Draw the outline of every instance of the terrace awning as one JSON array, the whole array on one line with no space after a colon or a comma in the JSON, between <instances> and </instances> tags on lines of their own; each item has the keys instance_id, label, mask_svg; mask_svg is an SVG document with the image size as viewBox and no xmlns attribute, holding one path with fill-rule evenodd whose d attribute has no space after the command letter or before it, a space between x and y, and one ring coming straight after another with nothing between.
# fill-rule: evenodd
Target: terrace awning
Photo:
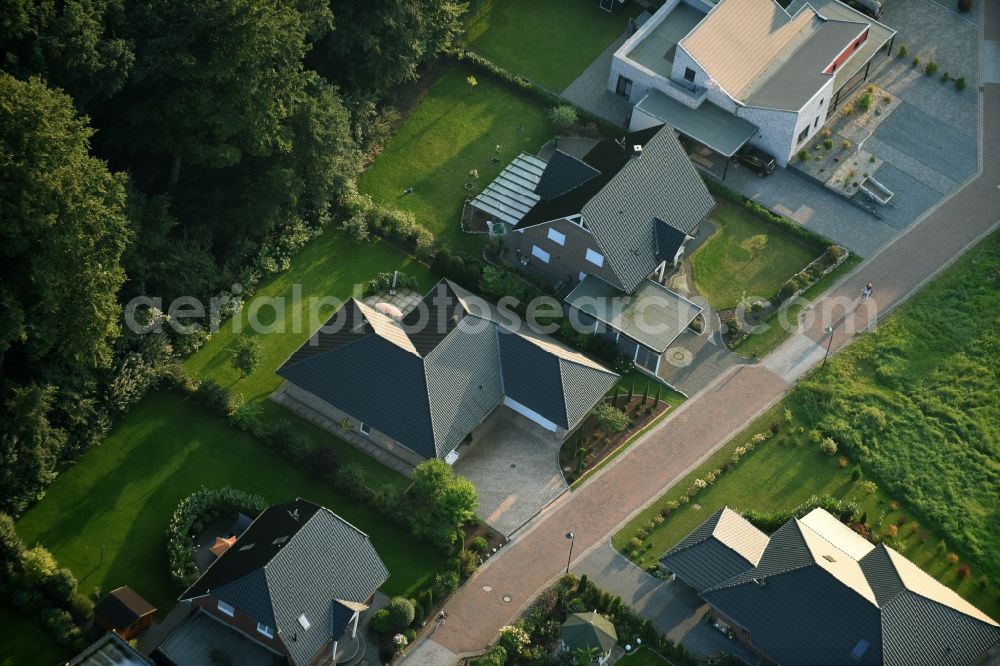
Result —
<instances>
[{"instance_id":1,"label":"terrace awning","mask_svg":"<svg viewBox=\"0 0 1000 666\"><path fill-rule=\"evenodd\" d=\"M587 275L565 299L568 305L595 318L648 349L661 354L702 311L701 307L670 290L650 280L642 282L632 295L627 295L601 279Z\"/></svg>"},{"instance_id":2,"label":"terrace awning","mask_svg":"<svg viewBox=\"0 0 1000 666\"><path fill-rule=\"evenodd\" d=\"M507 224L516 225L527 212L541 199L534 191L546 166L546 162L537 157L522 152L488 185L486 189L472 200L471 206Z\"/></svg>"},{"instance_id":3,"label":"terrace awning","mask_svg":"<svg viewBox=\"0 0 1000 666\"><path fill-rule=\"evenodd\" d=\"M703 102L696 108L691 108L659 91L652 91L636 104L636 109L662 121L682 134L724 156L731 157L754 136L758 133L759 128L751 122L733 115L711 103Z\"/></svg>"}]
</instances>

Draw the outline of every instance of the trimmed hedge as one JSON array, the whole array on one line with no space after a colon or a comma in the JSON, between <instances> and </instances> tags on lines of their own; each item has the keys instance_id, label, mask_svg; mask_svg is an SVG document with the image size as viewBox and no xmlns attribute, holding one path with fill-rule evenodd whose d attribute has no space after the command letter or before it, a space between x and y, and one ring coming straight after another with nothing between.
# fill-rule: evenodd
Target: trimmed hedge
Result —
<instances>
[{"instance_id":1,"label":"trimmed hedge","mask_svg":"<svg viewBox=\"0 0 1000 666\"><path fill-rule=\"evenodd\" d=\"M195 560L197 550L194 538L204 529L205 525L217 519L231 515L234 519L239 512L252 517L259 515L269 505L263 497L230 487L225 486L217 489L203 488L181 500L170 519L167 530L167 553L171 579L180 587L185 588L191 585L200 575Z\"/></svg>"},{"instance_id":2,"label":"trimmed hedge","mask_svg":"<svg viewBox=\"0 0 1000 666\"><path fill-rule=\"evenodd\" d=\"M842 522L847 523L859 522L863 512L859 504L852 500L845 500L826 495L813 496L797 507L789 511L776 511L768 512L751 509L745 510L737 510L745 519L762 531L769 534L774 532L792 518L801 518L816 508L822 508L833 515Z\"/></svg>"}]
</instances>

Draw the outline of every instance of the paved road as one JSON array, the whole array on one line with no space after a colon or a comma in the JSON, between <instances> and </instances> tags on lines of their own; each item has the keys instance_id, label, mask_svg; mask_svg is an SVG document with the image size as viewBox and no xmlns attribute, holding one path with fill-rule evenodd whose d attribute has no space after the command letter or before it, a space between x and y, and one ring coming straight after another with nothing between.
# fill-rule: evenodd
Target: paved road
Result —
<instances>
[{"instance_id":1,"label":"paved road","mask_svg":"<svg viewBox=\"0 0 1000 666\"><path fill-rule=\"evenodd\" d=\"M765 364L737 367L689 401L630 450L577 491L560 499L530 528L476 574L448 604L449 620L432 638L454 655L481 651L536 593L565 570L569 543L564 534L570 529L576 534L574 555L578 558L596 544L602 543L622 524L784 394L795 379L822 359L822 345L826 342L822 317L816 317L801 335L791 339ZM836 323L832 343L834 351L849 343L852 331L863 330L877 314L883 314L905 299L998 224L1000 213L1000 82L986 82L982 95L981 171L957 193L930 212L907 233L865 263L818 302L815 310L829 309ZM985 3L984 33L987 41L1000 41L1000 3ZM875 284L875 295L861 307L854 307L863 285L869 281ZM983 60L987 71L998 71L998 63L989 61L988 51Z\"/></svg>"}]
</instances>

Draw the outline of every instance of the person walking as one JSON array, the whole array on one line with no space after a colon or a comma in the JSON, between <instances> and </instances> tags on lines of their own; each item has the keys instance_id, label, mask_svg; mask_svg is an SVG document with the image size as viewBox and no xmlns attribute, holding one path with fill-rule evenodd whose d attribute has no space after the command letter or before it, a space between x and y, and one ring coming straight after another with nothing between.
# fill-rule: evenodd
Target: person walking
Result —
<instances>
[{"instance_id":1,"label":"person walking","mask_svg":"<svg viewBox=\"0 0 1000 666\"><path fill-rule=\"evenodd\" d=\"M871 295L873 291L873 286L870 281L864 288L862 292L862 300L867 300Z\"/></svg>"}]
</instances>

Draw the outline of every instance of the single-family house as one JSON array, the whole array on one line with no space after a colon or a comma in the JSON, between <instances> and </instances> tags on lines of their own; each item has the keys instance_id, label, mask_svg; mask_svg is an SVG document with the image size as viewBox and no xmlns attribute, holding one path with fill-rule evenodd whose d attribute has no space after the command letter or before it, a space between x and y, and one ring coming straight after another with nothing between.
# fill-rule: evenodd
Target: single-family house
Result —
<instances>
[{"instance_id":1,"label":"single-family house","mask_svg":"<svg viewBox=\"0 0 1000 666\"><path fill-rule=\"evenodd\" d=\"M547 430L564 435L575 428L618 380L618 374L547 336L533 332L509 311L504 311L447 280L440 281L412 311L401 317L392 317L352 298L276 371L286 380L282 397L354 432L379 448L412 465L435 456L454 463L459 445L497 406L506 405Z\"/></svg>"},{"instance_id":2,"label":"single-family house","mask_svg":"<svg viewBox=\"0 0 1000 666\"><path fill-rule=\"evenodd\" d=\"M655 375L665 348L701 313L701 308L660 284L667 271L679 264L686 245L715 203L670 128L660 125L596 143L582 158L556 150L534 179L521 177L522 190L530 189L531 205L512 219L513 204L504 207L513 230L503 236L509 260L526 272L551 284L565 296L565 305L578 328L607 337L642 370ZM522 202L530 201L523 190L517 195Z\"/></svg>"},{"instance_id":3,"label":"single-family house","mask_svg":"<svg viewBox=\"0 0 1000 666\"><path fill-rule=\"evenodd\" d=\"M178 665L211 663L213 649L227 653L235 664L287 664L299 666L315 663L343 663L356 657L363 637L358 636L359 617L368 609L375 592L390 575L366 534L329 510L301 498L265 509L238 538L235 544L218 557L192 586L181 595L180 601L190 606L191 613L161 643L153 655L159 661Z\"/></svg>"},{"instance_id":4,"label":"single-family house","mask_svg":"<svg viewBox=\"0 0 1000 666\"><path fill-rule=\"evenodd\" d=\"M769 537L729 508L722 508L663 555L659 563L706 600L716 621L733 629L738 638L760 655L777 664L809 664L968 665L980 663L985 653L1000 640L1000 628L994 620L885 544L874 545L819 507L800 519L792 518Z\"/></svg>"},{"instance_id":5,"label":"single-family house","mask_svg":"<svg viewBox=\"0 0 1000 666\"><path fill-rule=\"evenodd\" d=\"M782 167L809 142L839 103L868 79L873 60L892 42L896 31L836 0L792 0L785 8L775 0L669 0L614 53L607 88L634 103L630 123L632 131L665 123L690 139L729 159L747 142L771 154Z\"/></svg>"}]
</instances>

